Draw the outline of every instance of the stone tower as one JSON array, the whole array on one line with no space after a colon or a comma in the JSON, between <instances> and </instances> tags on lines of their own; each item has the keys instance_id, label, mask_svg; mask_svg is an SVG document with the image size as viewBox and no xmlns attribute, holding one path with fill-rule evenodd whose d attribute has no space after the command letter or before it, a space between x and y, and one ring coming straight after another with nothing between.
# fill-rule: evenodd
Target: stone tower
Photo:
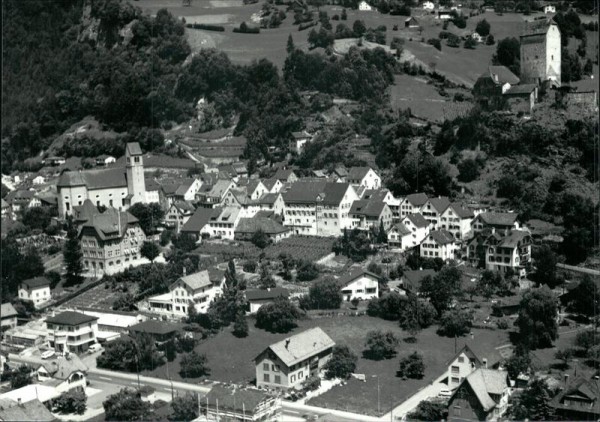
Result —
<instances>
[{"instance_id":1,"label":"stone tower","mask_svg":"<svg viewBox=\"0 0 600 422\"><path fill-rule=\"evenodd\" d=\"M547 81L553 81L560 86L561 82L561 35L557 24L552 19L542 18L533 21L525 22L525 28L520 38L520 61L521 73L520 78L522 83L530 83L541 84Z\"/></svg>"},{"instance_id":2,"label":"stone tower","mask_svg":"<svg viewBox=\"0 0 600 422\"><path fill-rule=\"evenodd\" d=\"M136 203L146 203L146 194L143 161L142 152L138 143L128 143L126 149L126 169L128 193L129 204L132 205Z\"/></svg>"}]
</instances>

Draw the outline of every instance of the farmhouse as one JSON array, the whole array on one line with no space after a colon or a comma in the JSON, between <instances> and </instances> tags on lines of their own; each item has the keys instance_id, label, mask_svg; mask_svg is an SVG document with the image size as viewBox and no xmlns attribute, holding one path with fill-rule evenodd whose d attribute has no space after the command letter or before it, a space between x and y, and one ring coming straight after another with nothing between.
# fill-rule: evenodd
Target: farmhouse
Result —
<instances>
[{"instance_id":1,"label":"farmhouse","mask_svg":"<svg viewBox=\"0 0 600 422\"><path fill-rule=\"evenodd\" d=\"M428 258L440 258L444 260L454 259L456 258L455 253L459 250L459 246L451 233L442 229L430 232L429 234L421 244L420 249L420 256Z\"/></svg>"},{"instance_id":2,"label":"farmhouse","mask_svg":"<svg viewBox=\"0 0 600 422\"><path fill-rule=\"evenodd\" d=\"M448 420L452 421L467 420L497 420L502 418L506 412L511 391L510 383L507 372L483 368L479 368L468 375L455 391L449 400L448 405L449 412Z\"/></svg>"},{"instance_id":3,"label":"farmhouse","mask_svg":"<svg viewBox=\"0 0 600 422\"><path fill-rule=\"evenodd\" d=\"M275 214L280 216L283 215L284 209L284 205L283 196L279 193L269 193L264 195L259 199L257 201L260 211L271 211Z\"/></svg>"},{"instance_id":4,"label":"farmhouse","mask_svg":"<svg viewBox=\"0 0 600 422\"><path fill-rule=\"evenodd\" d=\"M266 179L262 180L262 183L268 191L270 193L279 193L282 187L283 187L283 183L279 180L275 178L269 178L271 179Z\"/></svg>"},{"instance_id":5,"label":"farmhouse","mask_svg":"<svg viewBox=\"0 0 600 422\"><path fill-rule=\"evenodd\" d=\"M485 212L476 216L471 223L471 228L474 233L479 233L485 230L488 230L492 233L496 233L505 234L512 230L520 230L520 225L518 221L518 213L507 213Z\"/></svg>"},{"instance_id":6,"label":"farmhouse","mask_svg":"<svg viewBox=\"0 0 600 422\"><path fill-rule=\"evenodd\" d=\"M298 181L298 177L297 176L292 169L285 169L281 168L276 171L272 178L278 180L283 183L292 183Z\"/></svg>"},{"instance_id":7,"label":"farmhouse","mask_svg":"<svg viewBox=\"0 0 600 422\"><path fill-rule=\"evenodd\" d=\"M26 301L31 302L36 309L38 309L51 299L50 281L45 277L41 276L22 281L18 291L19 299Z\"/></svg>"},{"instance_id":8,"label":"farmhouse","mask_svg":"<svg viewBox=\"0 0 600 422\"><path fill-rule=\"evenodd\" d=\"M230 180L219 179L213 184L206 184L202 185L196 194L196 200L200 207L209 208L214 208L220 204L228 191L236 187L236 184Z\"/></svg>"},{"instance_id":9,"label":"farmhouse","mask_svg":"<svg viewBox=\"0 0 600 422\"><path fill-rule=\"evenodd\" d=\"M180 324L170 323L162 321L152 320L147 320L129 327L129 332L134 335L144 334L151 336L155 343L160 344L174 338L181 329Z\"/></svg>"},{"instance_id":10,"label":"farmhouse","mask_svg":"<svg viewBox=\"0 0 600 422\"><path fill-rule=\"evenodd\" d=\"M531 113L538 98L538 87L534 84L523 84L510 87L503 95L512 111L514 112Z\"/></svg>"},{"instance_id":11,"label":"farmhouse","mask_svg":"<svg viewBox=\"0 0 600 422\"><path fill-rule=\"evenodd\" d=\"M241 218L237 226L234 231L234 240L250 240L256 233L261 232L266 235L275 243L290 236L291 230L284 226L274 219L264 216L258 215L252 218Z\"/></svg>"},{"instance_id":12,"label":"farmhouse","mask_svg":"<svg viewBox=\"0 0 600 422\"><path fill-rule=\"evenodd\" d=\"M406 18L404 24L405 28L413 29L417 29L421 27L420 26L417 20L414 16L410 16L412 17Z\"/></svg>"},{"instance_id":13,"label":"farmhouse","mask_svg":"<svg viewBox=\"0 0 600 422\"><path fill-rule=\"evenodd\" d=\"M373 7L368 3L364 0L360 2L358 6L358 10L363 11L372 11L373 9Z\"/></svg>"},{"instance_id":14,"label":"farmhouse","mask_svg":"<svg viewBox=\"0 0 600 422\"><path fill-rule=\"evenodd\" d=\"M424 1L422 5L422 8L425 10L433 10L435 9L435 5L434 2L430 1Z\"/></svg>"},{"instance_id":15,"label":"farmhouse","mask_svg":"<svg viewBox=\"0 0 600 422\"><path fill-rule=\"evenodd\" d=\"M116 162L116 158L112 156L104 154L97 157L96 158L96 166L105 166Z\"/></svg>"},{"instance_id":16,"label":"farmhouse","mask_svg":"<svg viewBox=\"0 0 600 422\"><path fill-rule=\"evenodd\" d=\"M439 227L448 231L457 239L464 239L468 237L471 231L471 222L474 217L474 213L469 209L464 207L458 203L451 203L441 215L439 222Z\"/></svg>"},{"instance_id":17,"label":"farmhouse","mask_svg":"<svg viewBox=\"0 0 600 422\"><path fill-rule=\"evenodd\" d=\"M495 233L489 236L484 243L486 249L485 256L485 269L497 271L504 273L510 268L522 277L526 276L526 269L531 263L531 250L532 240L531 236L528 232L515 230L505 235Z\"/></svg>"},{"instance_id":18,"label":"farmhouse","mask_svg":"<svg viewBox=\"0 0 600 422\"><path fill-rule=\"evenodd\" d=\"M300 132L292 132L292 139L290 142L289 149L299 155L301 154L304 149L305 145L312 140L312 135L305 131Z\"/></svg>"},{"instance_id":19,"label":"farmhouse","mask_svg":"<svg viewBox=\"0 0 600 422\"><path fill-rule=\"evenodd\" d=\"M422 208L421 214L432 224L434 229L440 224L441 214L445 212L450 205L450 200L446 197L440 197L435 198L431 198L426 201Z\"/></svg>"},{"instance_id":20,"label":"farmhouse","mask_svg":"<svg viewBox=\"0 0 600 422\"><path fill-rule=\"evenodd\" d=\"M249 312L253 313L257 312L260 307L266 304L271 303L277 298L280 297L289 298L289 291L284 288L270 288L268 289L249 289L245 290L245 297L248 302L249 306Z\"/></svg>"},{"instance_id":21,"label":"farmhouse","mask_svg":"<svg viewBox=\"0 0 600 422\"><path fill-rule=\"evenodd\" d=\"M580 375L571 381L567 380L566 384L560 393L551 401L550 405L555 411L556 416L562 420L597 420L600 416L600 382L597 378L588 379Z\"/></svg>"},{"instance_id":22,"label":"farmhouse","mask_svg":"<svg viewBox=\"0 0 600 422\"><path fill-rule=\"evenodd\" d=\"M206 234L208 237L208 224L214 216L216 218L221 212L221 208L197 208L194 213L182 227L180 232L190 237L196 241L198 241L202 238L202 234Z\"/></svg>"},{"instance_id":23,"label":"farmhouse","mask_svg":"<svg viewBox=\"0 0 600 422\"><path fill-rule=\"evenodd\" d=\"M520 37L520 52L521 80L526 83L531 83L539 85L545 82L550 81L560 86L561 84L561 34L555 21L549 18L544 18L531 21L526 21L524 29Z\"/></svg>"},{"instance_id":24,"label":"farmhouse","mask_svg":"<svg viewBox=\"0 0 600 422\"><path fill-rule=\"evenodd\" d=\"M344 300L349 301L354 299L367 300L379 297L379 276L363 269L358 269L342 277L338 280Z\"/></svg>"},{"instance_id":25,"label":"farmhouse","mask_svg":"<svg viewBox=\"0 0 600 422\"><path fill-rule=\"evenodd\" d=\"M486 366L487 362L482 362L469 346L465 345L448 363L447 382L448 387L453 390L459 386L469 374L481 367Z\"/></svg>"},{"instance_id":26,"label":"farmhouse","mask_svg":"<svg viewBox=\"0 0 600 422\"><path fill-rule=\"evenodd\" d=\"M97 317L76 312L70 311L66 311L55 316L49 317L45 320L46 326L47 336L49 340L50 347L54 348L57 352L63 352L82 353L88 350L89 346L96 343L96 334L98 330Z\"/></svg>"},{"instance_id":27,"label":"farmhouse","mask_svg":"<svg viewBox=\"0 0 600 422\"><path fill-rule=\"evenodd\" d=\"M305 380L317 375L331 356L332 350L335 343L321 328L315 327L280 341L269 346L254 359L256 370L256 382L258 387L282 389L299 388Z\"/></svg>"},{"instance_id":28,"label":"farmhouse","mask_svg":"<svg viewBox=\"0 0 600 422\"><path fill-rule=\"evenodd\" d=\"M168 178L160 181L161 189L165 197L170 205L177 201L193 201L202 184L201 179L191 178Z\"/></svg>"},{"instance_id":29,"label":"farmhouse","mask_svg":"<svg viewBox=\"0 0 600 422\"><path fill-rule=\"evenodd\" d=\"M147 203L142 152L138 143L128 143L126 149L126 168L118 167L98 170L74 171L69 171L62 174L57 182L58 198L58 212L60 218L64 218L68 215L72 215L74 206L82 205L85 200L89 200L97 206L114 207L120 209L126 209L136 203Z\"/></svg>"}]
</instances>

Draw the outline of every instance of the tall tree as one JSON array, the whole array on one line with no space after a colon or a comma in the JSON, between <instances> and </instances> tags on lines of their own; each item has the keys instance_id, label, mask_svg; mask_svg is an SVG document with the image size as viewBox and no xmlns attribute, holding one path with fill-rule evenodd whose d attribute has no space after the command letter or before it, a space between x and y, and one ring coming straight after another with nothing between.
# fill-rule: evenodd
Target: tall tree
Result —
<instances>
[{"instance_id":1,"label":"tall tree","mask_svg":"<svg viewBox=\"0 0 600 422\"><path fill-rule=\"evenodd\" d=\"M527 386L521 394L517 396L510 410L510 417L514 420L521 420L544 421L552 420L554 415L553 409L550 405L551 397L547 386L545 380L541 379L535 379Z\"/></svg>"},{"instance_id":2,"label":"tall tree","mask_svg":"<svg viewBox=\"0 0 600 422\"><path fill-rule=\"evenodd\" d=\"M194 420L198 417L199 413L198 396L195 394L187 393L183 396L179 396L175 397L171 403L171 405L173 412L170 417L170 420L175 421L189 421Z\"/></svg>"},{"instance_id":3,"label":"tall tree","mask_svg":"<svg viewBox=\"0 0 600 422\"><path fill-rule=\"evenodd\" d=\"M159 204L155 203L148 204L136 203L128 209L129 213L136 217L139 221L140 226L147 236L156 232L156 228L160 225L165 215L164 211Z\"/></svg>"},{"instance_id":4,"label":"tall tree","mask_svg":"<svg viewBox=\"0 0 600 422\"><path fill-rule=\"evenodd\" d=\"M63 251L66 268L65 284L68 286L76 285L83 281L83 275L82 277L83 269L82 258L83 256L79 239L77 227L70 217L67 222L67 238Z\"/></svg>"},{"instance_id":5,"label":"tall tree","mask_svg":"<svg viewBox=\"0 0 600 422\"><path fill-rule=\"evenodd\" d=\"M287 42L286 49L287 53L290 54L294 51L295 51L295 46L292 35L290 34L289 34Z\"/></svg>"},{"instance_id":6,"label":"tall tree","mask_svg":"<svg viewBox=\"0 0 600 422\"><path fill-rule=\"evenodd\" d=\"M256 327L264 329L271 332L285 333L290 331L297 326L296 320L300 317L300 313L296 306L286 298L280 297L271 303L261 306L258 311L256 317Z\"/></svg>"},{"instance_id":7,"label":"tall tree","mask_svg":"<svg viewBox=\"0 0 600 422\"><path fill-rule=\"evenodd\" d=\"M135 390L127 388L123 388L117 393L111 395L102 403L105 411L105 421L140 421L149 420L149 407L147 403L142 400L139 392Z\"/></svg>"},{"instance_id":8,"label":"tall tree","mask_svg":"<svg viewBox=\"0 0 600 422\"><path fill-rule=\"evenodd\" d=\"M343 299L340 287L335 279L328 277L314 282L309 289L309 297L312 309L339 309Z\"/></svg>"},{"instance_id":9,"label":"tall tree","mask_svg":"<svg viewBox=\"0 0 600 422\"><path fill-rule=\"evenodd\" d=\"M155 242L149 241L144 241L140 250L141 255L146 258L152 262L159 256L161 251L159 246Z\"/></svg>"},{"instance_id":10,"label":"tall tree","mask_svg":"<svg viewBox=\"0 0 600 422\"><path fill-rule=\"evenodd\" d=\"M330 379L335 378L348 379L353 372L355 371L358 358L355 353L353 353L347 345L334 345L331 357L324 367L326 378Z\"/></svg>"},{"instance_id":11,"label":"tall tree","mask_svg":"<svg viewBox=\"0 0 600 422\"><path fill-rule=\"evenodd\" d=\"M518 326L520 335L520 342L525 346L531 349L542 347L550 347L554 340L558 339L558 327L556 319L558 312L557 301L551 290L545 286L525 293L519 305L519 313L515 324Z\"/></svg>"}]
</instances>

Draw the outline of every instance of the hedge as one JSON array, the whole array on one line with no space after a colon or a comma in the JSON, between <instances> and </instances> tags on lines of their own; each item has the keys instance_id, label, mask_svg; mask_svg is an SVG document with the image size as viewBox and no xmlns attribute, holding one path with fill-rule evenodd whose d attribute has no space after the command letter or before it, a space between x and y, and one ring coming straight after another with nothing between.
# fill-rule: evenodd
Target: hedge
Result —
<instances>
[{"instance_id":1,"label":"hedge","mask_svg":"<svg viewBox=\"0 0 600 422\"><path fill-rule=\"evenodd\" d=\"M213 31L224 32L225 30L226 29L222 26L216 25L203 24L195 23L191 24L192 23L185 25L189 28L206 30Z\"/></svg>"}]
</instances>

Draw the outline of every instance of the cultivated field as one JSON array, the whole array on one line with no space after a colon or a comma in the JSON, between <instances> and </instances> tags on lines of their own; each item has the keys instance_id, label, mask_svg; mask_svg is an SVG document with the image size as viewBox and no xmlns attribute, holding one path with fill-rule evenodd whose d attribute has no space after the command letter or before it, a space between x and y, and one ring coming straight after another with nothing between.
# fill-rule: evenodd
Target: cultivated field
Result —
<instances>
[{"instance_id":1,"label":"cultivated field","mask_svg":"<svg viewBox=\"0 0 600 422\"><path fill-rule=\"evenodd\" d=\"M375 361L364 359L362 355L366 333L376 328L393 331L402 339L409 335L402 331L396 323L366 316L358 317L344 316L346 317L321 318L300 321L299 327L292 332L296 333L319 325L337 344L347 344L356 354L360 356L356 372L365 374L367 382L358 381L354 379L349 380L346 385L338 386L309 402L312 405L375 415L377 411L377 392L375 375L379 376L381 411L386 411L436 378L445 370L447 361L454 356L455 339L440 337L435 333L435 326L418 333L418 343L412 344L402 343L398 349L398 357L389 360ZM228 329L198 345L196 350L207 355L211 374L205 378L227 382L246 383L254 381L255 373L253 358L269 345L286 337L290 334L272 334L254 327L253 322L249 321L250 328L248 337L241 339L235 338ZM424 356L426 368L424 380L403 380L395 376L398 365L398 358L418 349ZM506 331L475 330L473 338L459 338L456 345L460 348L465 342L477 344L482 353L491 352L496 347L508 342L508 335ZM146 375L167 378L167 367L165 365L152 371L146 371ZM170 365L170 375L175 380L179 380L179 357Z\"/></svg>"}]
</instances>

